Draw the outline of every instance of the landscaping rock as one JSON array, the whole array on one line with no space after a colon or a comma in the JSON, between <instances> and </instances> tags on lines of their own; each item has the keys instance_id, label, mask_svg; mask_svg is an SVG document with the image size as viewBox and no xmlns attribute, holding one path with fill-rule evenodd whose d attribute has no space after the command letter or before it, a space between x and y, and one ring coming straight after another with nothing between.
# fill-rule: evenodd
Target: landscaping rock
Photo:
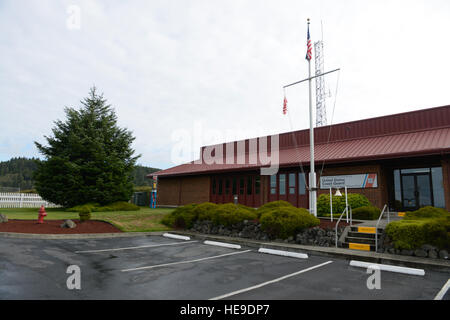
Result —
<instances>
[{"instance_id":1,"label":"landscaping rock","mask_svg":"<svg viewBox=\"0 0 450 320\"><path fill-rule=\"evenodd\" d=\"M428 255L427 251L422 249L417 249L414 251L414 255L418 257L427 257Z\"/></svg>"},{"instance_id":2,"label":"landscaping rock","mask_svg":"<svg viewBox=\"0 0 450 320\"><path fill-rule=\"evenodd\" d=\"M63 224L61 224L61 228L75 228L76 226L76 224L71 220L65 220Z\"/></svg>"},{"instance_id":3,"label":"landscaping rock","mask_svg":"<svg viewBox=\"0 0 450 320\"><path fill-rule=\"evenodd\" d=\"M428 251L430 250L434 250L438 249L434 246L427 244L423 244L425 245L422 245L421 249Z\"/></svg>"},{"instance_id":4,"label":"landscaping rock","mask_svg":"<svg viewBox=\"0 0 450 320\"><path fill-rule=\"evenodd\" d=\"M444 259L448 259L448 254L447 250L440 250L439 253L439 258Z\"/></svg>"},{"instance_id":5,"label":"landscaping rock","mask_svg":"<svg viewBox=\"0 0 450 320\"><path fill-rule=\"evenodd\" d=\"M1 214L0 215L0 223L4 223L8 222L8 220L6 216L7 215Z\"/></svg>"},{"instance_id":6,"label":"landscaping rock","mask_svg":"<svg viewBox=\"0 0 450 320\"><path fill-rule=\"evenodd\" d=\"M396 252L396 249L394 248L388 248L387 252L388 250L388 253L393 254L397 253Z\"/></svg>"},{"instance_id":7,"label":"landscaping rock","mask_svg":"<svg viewBox=\"0 0 450 320\"><path fill-rule=\"evenodd\" d=\"M438 256L438 254L436 250L432 249L428 251L428 257L431 258L436 259Z\"/></svg>"},{"instance_id":8,"label":"landscaping rock","mask_svg":"<svg viewBox=\"0 0 450 320\"><path fill-rule=\"evenodd\" d=\"M400 252L401 255L410 256L412 256L414 252L413 250L402 249Z\"/></svg>"}]
</instances>

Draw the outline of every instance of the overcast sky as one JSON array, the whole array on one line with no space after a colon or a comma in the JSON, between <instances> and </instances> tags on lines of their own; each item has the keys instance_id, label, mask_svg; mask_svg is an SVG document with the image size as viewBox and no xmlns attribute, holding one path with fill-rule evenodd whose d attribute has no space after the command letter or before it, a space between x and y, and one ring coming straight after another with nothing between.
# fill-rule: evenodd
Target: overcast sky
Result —
<instances>
[{"instance_id":1,"label":"overcast sky","mask_svg":"<svg viewBox=\"0 0 450 320\"><path fill-rule=\"evenodd\" d=\"M195 150L186 158L197 159L199 146L308 128L308 89L306 83L287 89L289 115L282 115L283 85L305 78L308 72L306 54L306 19L311 18L310 34L313 42L322 39L321 23L323 27L325 70L341 68L341 72L326 77L327 91L332 94L326 101L329 124L335 105L333 123L337 123L450 104L448 77L450 73L450 0L406 1L285 1L237 0L89 1L0 0L0 162L19 156L34 157L40 156L33 142L45 143L44 135L50 135L55 119L65 120L64 106L80 108L80 102L94 84L116 111L120 126L130 129L136 138L133 147L141 156L139 164L166 169L174 165L174 148L184 142ZM72 8L75 4L80 10L79 30Z\"/></svg>"}]
</instances>

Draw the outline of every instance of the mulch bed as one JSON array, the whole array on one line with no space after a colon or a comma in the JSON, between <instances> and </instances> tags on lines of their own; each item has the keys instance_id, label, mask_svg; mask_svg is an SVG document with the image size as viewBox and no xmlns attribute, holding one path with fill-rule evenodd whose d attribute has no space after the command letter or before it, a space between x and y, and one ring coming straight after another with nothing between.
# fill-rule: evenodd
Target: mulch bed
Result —
<instances>
[{"instance_id":1,"label":"mulch bed","mask_svg":"<svg viewBox=\"0 0 450 320\"><path fill-rule=\"evenodd\" d=\"M61 228L60 226L65 220L44 220L43 224L37 223L37 220L10 220L5 223L0 223L0 232L28 233L39 234L77 234L100 233L114 233L123 232L107 222L91 220L80 223L79 220L73 220L77 226L71 229L69 228Z\"/></svg>"}]
</instances>

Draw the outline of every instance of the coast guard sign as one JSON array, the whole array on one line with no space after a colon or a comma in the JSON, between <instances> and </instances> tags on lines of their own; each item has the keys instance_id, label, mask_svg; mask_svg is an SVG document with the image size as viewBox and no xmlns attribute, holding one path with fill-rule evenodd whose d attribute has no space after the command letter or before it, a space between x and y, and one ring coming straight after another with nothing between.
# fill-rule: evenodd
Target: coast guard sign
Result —
<instances>
[{"instance_id":1,"label":"coast guard sign","mask_svg":"<svg viewBox=\"0 0 450 320\"><path fill-rule=\"evenodd\" d=\"M368 173L366 174L344 175L328 176L324 176L320 177L320 189L339 188L345 188L343 187L352 188L377 188L377 173Z\"/></svg>"}]
</instances>

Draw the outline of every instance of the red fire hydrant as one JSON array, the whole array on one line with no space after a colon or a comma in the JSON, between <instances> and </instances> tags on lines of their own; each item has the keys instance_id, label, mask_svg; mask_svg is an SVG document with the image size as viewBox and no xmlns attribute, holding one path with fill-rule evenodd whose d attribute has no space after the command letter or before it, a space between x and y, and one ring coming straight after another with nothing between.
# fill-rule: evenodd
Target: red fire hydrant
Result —
<instances>
[{"instance_id":1,"label":"red fire hydrant","mask_svg":"<svg viewBox=\"0 0 450 320\"><path fill-rule=\"evenodd\" d=\"M46 214L44 206L43 204L39 210L38 215L38 223L42 223L45 221L43 221L45 216L47 216L47 212Z\"/></svg>"}]
</instances>

